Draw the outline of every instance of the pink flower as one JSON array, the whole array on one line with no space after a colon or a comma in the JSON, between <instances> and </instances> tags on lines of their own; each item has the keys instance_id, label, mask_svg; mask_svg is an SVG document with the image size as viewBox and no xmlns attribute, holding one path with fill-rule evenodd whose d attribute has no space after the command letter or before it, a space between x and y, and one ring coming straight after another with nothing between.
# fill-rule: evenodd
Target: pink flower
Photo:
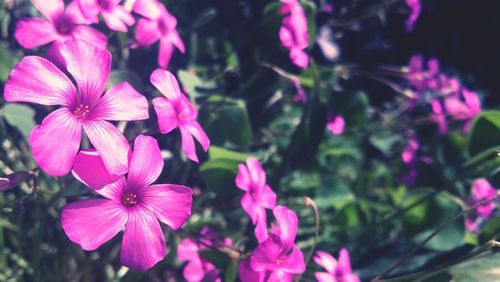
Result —
<instances>
[{"instance_id":1,"label":"pink flower","mask_svg":"<svg viewBox=\"0 0 500 282\"><path fill-rule=\"evenodd\" d=\"M97 30L87 26L90 22L83 17L78 6L75 2L71 2L65 10L63 0L32 0L32 2L38 10L46 19L38 18L23 18L17 22L14 36L20 45L27 49L31 49L53 42L62 42L73 38L82 40L88 43L101 48L105 48L107 44L107 40L106 36Z\"/></svg>"},{"instance_id":2,"label":"pink flower","mask_svg":"<svg viewBox=\"0 0 500 282\"><path fill-rule=\"evenodd\" d=\"M94 23L99 23L98 14L102 15L104 21L108 27L112 30L123 32L127 32L128 29L127 26L132 26L135 22L134 17L124 7L119 5L122 0L76 0L78 3L82 13L86 19L88 19Z\"/></svg>"},{"instance_id":3,"label":"pink flower","mask_svg":"<svg viewBox=\"0 0 500 282\"><path fill-rule=\"evenodd\" d=\"M432 111L431 118L438 126L438 130L440 134L444 134L448 131L448 127L446 119L446 115L440 101L436 99L431 102Z\"/></svg>"},{"instance_id":4,"label":"pink flower","mask_svg":"<svg viewBox=\"0 0 500 282\"><path fill-rule=\"evenodd\" d=\"M251 270L255 272L264 272L269 281L292 281L293 274L299 274L305 272L305 264L302 252L294 243L298 226L298 219L296 213L283 206L278 206L274 208L273 212L278 224L266 240L260 243L251 255L249 265ZM250 281L248 277L243 277L240 273L240 278L243 282Z\"/></svg>"},{"instance_id":5,"label":"pink flower","mask_svg":"<svg viewBox=\"0 0 500 282\"><path fill-rule=\"evenodd\" d=\"M465 120L464 132L468 132L472 120L481 110L481 104L479 98L476 93L468 90L464 88L461 92L461 97L460 94L446 97L444 101L445 108L448 114L453 118L457 120Z\"/></svg>"},{"instance_id":6,"label":"pink flower","mask_svg":"<svg viewBox=\"0 0 500 282\"><path fill-rule=\"evenodd\" d=\"M205 281L204 278L212 282L220 282L219 271L213 264L203 258L198 251L207 249L207 246L217 246L221 245L229 247L232 247L232 242L229 238L221 239L216 232L205 226L200 232L200 238L198 243L191 239L187 238L181 241L178 247L177 254L180 260L187 263L184 269L183 274L184 278L189 282L196 282ZM223 241L222 244L218 241Z\"/></svg>"},{"instance_id":7,"label":"pink flower","mask_svg":"<svg viewBox=\"0 0 500 282\"><path fill-rule=\"evenodd\" d=\"M409 32L413 31L415 24L419 17L421 12L421 5L420 0L406 0L406 3L410 9L410 14L407 19L406 21L405 28L406 26L406 31Z\"/></svg>"},{"instance_id":8,"label":"pink flower","mask_svg":"<svg viewBox=\"0 0 500 282\"><path fill-rule=\"evenodd\" d=\"M416 155L419 148L419 144L417 140L415 139L410 139L404 150L401 155L404 164L409 165L414 163L418 160Z\"/></svg>"},{"instance_id":9,"label":"pink flower","mask_svg":"<svg viewBox=\"0 0 500 282\"><path fill-rule=\"evenodd\" d=\"M102 50L77 39L55 45L51 53L56 56L53 61L62 67L61 69L49 60L36 56L27 56L13 69L5 85L4 99L9 102L28 102L51 106L58 105L63 106L54 111L43 120L41 125L35 127L31 132L29 139L34 159L41 168L49 174L55 176L62 176L69 172L80 146L83 129L90 141L102 156L106 168L112 174L120 175L127 172L129 143L116 127L107 120L122 121L143 120L148 118L148 103L145 97L140 94L127 82L123 82L112 87L102 96L109 76L111 63L111 54L106 50ZM67 76L66 72L71 74L71 79Z\"/></svg>"},{"instance_id":10,"label":"pink flower","mask_svg":"<svg viewBox=\"0 0 500 282\"><path fill-rule=\"evenodd\" d=\"M466 219L465 224L466 228L471 232L479 232L479 226L490 218L496 206L496 202L492 201L484 204L476 208L475 213L472 214ZM482 178L474 181L472 187L471 196L469 200L469 205L473 205L481 201L494 197L497 193L496 188L492 187L490 183L486 179Z\"/></svg>"},{"instance_id":11,"label":"pink flower","mask_svg":"<svg viewBox=\"0 0 500 282\"><path fill-rule=\"evenodd\" d=\"M325 252L321 251L316 252L314 259L315 262L324 268L328 272L316 272L315 275L316 279L320 282L359 282L360 280L358 276L352 272L350 260L348 251L344 247L340 250L338 262L334 257L329 254Z\"/></svg>"},{"instance_id":12,"label":"pink flower","mask_svg":"<svg viewBox=\"0 0 500 282\"><path fill-rule=\"evenodd\" d=\"M174 129L179 128L181 134L183 151L188 158L198 163L193 137L199 141L204 151L207 151L210 144L209 138L196 120L198 113L194 106L190 102L188 98L180 91L179 85L172 73L162 69L157 69L151 74L150 81L165 97L153 98L153 105L157 115L159 127L162 134L168 133Z\"/></svg>"},{"instance_id":13,"label":"pink flower","mask_svg":"<svg viewBox=\"0 0 500 282\"><path fill-rule=\"evenodd\" d=\"M344 132L345 126L345 121L343 117L339 115L328 114L328 120L327 127L330 132L334 135L340 135Z\"/></svg>"},{"instance_id":14,"label":"pink flower","mask_svg":"<svg viewBox=\"0 0 500 282\"><path fill-rule=\"evenodd\" d=\"M180 52L185 53L185 47L176 30L177 19L168 12L165 6L156 0L137 0L133 8L135 12L146 18L139 19L136 34L136 39L139 45L148 46L160 40L158 61L158 65L163 68L167 68L173 53L174 45Z\"/></svg>"},{"instance_id":15,"label":"pink flower","mask_svg":"<svg viewBox=\"0 0 500 282\"><path fill-rule=\"evenodd\" d=\"M265 172L257 159L253 158L248 158L245 165L240 163L238 166L239 170L235 181L237 187L246 192L240 201L243 208L251 218L254 225L257 225L255 232L258 241L261 242L267 238L267 222L266 209L273 209L276 204L276 195L272 190L270 186L266 184L266 176Z\"/></svg>"},{"instance_id":16,"label":"pink flower","mask_svg":"<svg viewBox=\"0 0 500 282\"><path fill-rule=\"evenodd\" d=\"M307 20L303 8L297 0L281 0L283 5L280 10L280 13L284 14L288 14L282 21L282 25L279 32L280 40L283 46L290 51L290 60L296 65L302 68L307 68L309 61L309 55L303 50L308 47L308 39Z\"/></svg>"},{"instance_id":17,"label":"pink flower","mask_svg":"<svg viewBox=\"0 0 500 282\"><path fill-rule=\"evenodd\" d=\"M69 239L78 244L85 250L94 250L115 236L121 230L125 229L122 242L120 258L124 266L139 270L145 270L150 268L166 256L166 246L164 236L159 221L163 222L175 230L181 228L191 214L192 200L192 192L190 188L181 185L165 184L150 185L160 176L164 164L157 141L149 136L140 135L135 139L134 149L130 160L128 177L122 176L117 177L109 174L104 167L101 157L94 151L83 151L79 153L75 161L75 167L73 175L105 198L101 199L85 200L67 204L63 209L61 215L62 226ZM113 178L117 181L109 183Z\"/></svg>"}]
</instances>

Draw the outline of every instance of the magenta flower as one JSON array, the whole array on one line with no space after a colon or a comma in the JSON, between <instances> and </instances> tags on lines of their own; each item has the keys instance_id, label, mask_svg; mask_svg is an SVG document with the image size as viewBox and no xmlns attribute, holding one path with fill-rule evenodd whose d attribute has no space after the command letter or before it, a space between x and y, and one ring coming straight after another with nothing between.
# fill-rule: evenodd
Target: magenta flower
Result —
<instances>
[{"instance_id":1,"label":"magenta flower","mask_svg":"<svg viewBox=\"0 0 500 282\"><path fill-rule=\"evenodd\" d=\"M418 160L417 156L417 152L419 148L419 144L417 140L413 138L408 141L408 142L404 150L401 155L404 164L409 165L413 164Z\"/></svg>"},{"instance_id":2,"label":"magenta flower","mask_svg":"<svg viewBox=\"0 0 500 282\"><path fill-rule=\"evenodd\" d=\"M479 232L479 224L486 222L491 216L496 206L496 202L492 201L484 204L476 208L475 213L467 218L465 224L467 229L472 232ZM493 197L497 194L497 191L486 179L482 178L474 181L472 185L471 197L469 201L469 205L473 205L479 202Z\"/></svg>"},{"instance_id":3,"label":"magenta flower","mask_svg":"<svg viewBox=\"0 0 500 282\"><path fill-rule=\"evenodd\" d=\"M296 65L302 68L307 68L309 61L309 55L304 51L308 46L308 39L307 20L303 8L297 0L281 0L282 4L283 4L280 10L280 13L288 15L282 20L282 25L279 32L280 41L285 48L289 50L291 61Z\"/></svg>"},{"instance_id":4,"label":"magenta flower","mask_svg":"<svg viewBox=\"0 0 500 282\"><path fill-rule=\"evenodd\" d=\"M83 151L79 153L75 161L75 168L72 173L86 185L101 195L105 199L84 200L67 204L63 209L61 215L62 226L69 239L78 244L85 250L94 250L115 236L121 230L125 229L122 242L120 258L124 266L139 270L145 270L150 268L166 256L166 246L163 233L159 221L163 222L175 230L181 228L191 214L192 200L192 192L190 188L181 185L165 184L150 185L160 176L164 164L157 141L149 136L140 135L135 139L134 149L130 160L128 177L122 176L117 177L109 174L104 167L103 160L96 151Z\"/></svg>"},{"instance_id":5,"label":"magenta flower","mask_svg":"<svg viewBox=\"0 0 500 282\"><path fill-rule=\"evenodd\" d=\"M40 13L46 18L23 18L17 22L14 36L19 44L27 49L31 49L53 42L63 42L70 39L77 39L85 41L90 44L102 48L106 48L107 44L107 40L106 36L97 30L88 26L90 22L84 18L75 2L71 2L65 9L63 0L51 0L47 1L37 0L32 0L32 2Z\"/></svg>"},{"instance_id":6,"label":"magenta flower","mask_svg":"<svg viewBox=\"0 0 500 282\"><path fill-rule=\"evenodd\" d=\"M438 126L438 130L440 134L444 134L448 131L448 127L446 119L446 115L442 105L440 101L438 100L433 100L431 103L432 111L431 118Z\"/></svg>"},{"instance_id":7,"label":"magenta flower","mask_svg":"<svg viewBox=\"0 0 500 282\"><path fill-rule=\"evenodd\" d=\"M420 0L406 0L406 3L410 9L410 14L407 19L405 25L407 33L413 31L415 24L419 17L421 12L421 5Z\"/></svg>"},{"instance_id":8,"label":"magenta flower","mask_svg":"<svg viewBox=\"0 0 500 282\"><path fill-rule=\"evenodd\" d=\"M27 56L13 69L5 85L4 99L9 102L28 102L51 106L58 105L63 106L54 111L43 120L41 125L35 127L31 132L29 139L34 159L41 168L49 174L55 176L66 175L70 170L76 155L80 147L83 129L90 141L102 156L105 165L110 173L120 175L126 173L128 168L128 161L129 143L116 127L107 120L122 121L143 120L148 118L148 103L145 97L140 94L129 84L125 82L113 86L102 96L109 76L111 63L111 54L106 50L102 50L77 39L54 45L52 52L58 58L53 61L64 68L60 69L49 60L36 56ZM64 72L71 74L71 80Z\"/></svg>"},{"instance_id":9,"label":"magenta flower","mask_svg":"<svg viewBox=\"0 0 500 282\"><path fill-rule=\"evenodd\" d=\"M159 127L162 134L168 133L174 129L179 128L181 134L183 151L188 158L198 163L193 137L199 141L204 151L207 151L210 144L209 138L196 120L198 113L194 106L190 102L188 98L180 91L179 85L173 74L163 69L157 69L150 75L150 81L165 97L153 98L153 105L157 115Z\"/></svg>"},{"instance_id":10,"label":"magenta flower","mask_svg":"<svg viewBox=\"0 0 500 282\"><path fill-rule=\"evenodd\" d=\"M324 268L328 272L316 272L315 275L316 279L320 282L359 282L360 280L358 276L352 272L349 254L345 247L340 250L338 262L334 257L328 253L321 251L316 252L314 259L315 262Z\"/></svg>"},{"instance_id":11,"label":"magenta flower","mask_svg":"<svg viewBox=\"0 0 500 282\"><path fill-rule=\"evenodd\" d=\"M174 50L174 45L180 52L185 53L185 47L176 30L177 21L176 18L169 13L165 6L156 0L137 0L133 7L134 11L144 17L138 21L138 24L136 32L136 39L139 45L148 46L160 40L158 60L158 65L165 69L168 66Z\"/></svg>"},{"instance_id":12,"label":"magenta flower","mask_svg":"<svg viewBox=\"0 0 500 282\"><path fill-rule=\"evenodd\" d=\"M183 271L184 278L189 282L196 282L205 281L204 278L208 281L213 282L220 282L219 271L212 263L204 259L199 253L199 251L207 249L207 246L221 246L232 247L232 241L228 238L221 239L218 233L205 226L200 232L199 243L189 238L182 240L178 247L177 254L180 260L187 263Z\"/></svg>"},{"instance_id":13,"label":"magenta flower","mask_svg":"<svg viewBox=\"0 0 500 282\"><path fill-rule=\"evenodd\" d=\"M98 15L102 15L104 21L108 27L112 30L123 32L127 32L128 28L127 26L132 26L135 22L134 17L122 6L118 4L122 1L120 0L76 0L78 3L82 13L86 19L90 20L93 23L99 23Z\"/></svg>"},{"instance_id":14,"label":"magenta flower","mask_svg":"<svg viewBox=\"0 0 500 282\"><path fill-rule=\"evenodd\" d=\"M238 166L239 170L235 180L236 186L246 192L241 200L241 204L244 209L252 220L252 222L256 227L255 233L259 243L267 239L267 222L266 209L273 209L276 204L276 195L272 190L270 186L266 184L266 176L265 172L257 159L253 158L248 158L245 165L240 163Z\"/></svg>"},{"instance_id":15,"label":"magenta flower","mask_svg":"<svg viewBox=\"0 0 500 282\"><path fill-rule=\"evenodd\" d=\"M327 127L330 132L334 135L340 135L344 132L345 128L345 121L343 117L339 115L328 114L328 120Z\"/></svg>"},{"instance_id":16,"label":"magenta flower","mask_svg":"<svg viewBox=\"0 0 500 282\"><path fill-rule=\"evenodd\" d=\"M305 264L302 252L294 243L298 226L298 219L296 213L283 206L275 206L273 212L278 224L266 240L259 244L250 257L250 269L255 272L264 272L268 281L292 281L293 275L305 272ZM246 278L239 275L242 281L251 281Z\"/></svg>"},{"instance_id":17,"label":"magenta flower","mask_svg":"<svg viewBox=\"0 0 500 282\"><path fill-rule=\"evenodd\" d=\"M453 118L457 120L465 120L464 131L467 132L469 130L472 120L476 115L480 113L481 109L481 104L479 98L476 93L468 90L464 88L461 92L461 96L460 94L449 96L444 99L444 105L447 113Z\"/></svg>"}]
</instances>

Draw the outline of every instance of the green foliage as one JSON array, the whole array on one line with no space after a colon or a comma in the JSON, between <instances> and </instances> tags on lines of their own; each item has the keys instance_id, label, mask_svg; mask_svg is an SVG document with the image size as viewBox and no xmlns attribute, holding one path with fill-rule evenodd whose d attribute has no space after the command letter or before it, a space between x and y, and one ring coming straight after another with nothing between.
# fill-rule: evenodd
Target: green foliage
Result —
<instances>
[{"instance_id":1,"label":"green foliage","mask_svg":"<svg viewBox=\"0 0 500 282\"><path fill-rule=\"evenodd\" d=\"M0 117L3 117L8 123L10 125L18 130L26 137L28 137L30 132L34 128L35 124L34 120L35 112L33 109L28 106L19 104L5 104L0 110Z\"/></svg>"}]
</instances>

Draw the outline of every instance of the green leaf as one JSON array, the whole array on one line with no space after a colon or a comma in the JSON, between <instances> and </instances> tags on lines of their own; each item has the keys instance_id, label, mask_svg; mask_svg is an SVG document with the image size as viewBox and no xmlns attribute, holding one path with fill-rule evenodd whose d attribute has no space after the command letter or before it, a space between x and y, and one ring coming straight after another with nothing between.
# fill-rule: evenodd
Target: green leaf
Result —
<instances>
[{"instance_id":1,"label":"green leaf","mask_svg":"<svg viewBox=\"0 0 500 282\"><path fill-rule=\"evenodd\" d=\"M441 192L422 202L409 210L402 216L403 230L405 234L411 238L416 243L420 243L440 226L462 211L463 204L460 199L446 192ZM424 246L433 250L444 251L450 250L462 245L464 241L465 230L463 220L458 219L451 223L448 227L443 230ZM422 189L414 189L407 194L403 201L403 206L407 207L415 203L432 194L432 190Z\"/></svg>"},{"instance_id":2,"label":"green leaf","mask_svg":"<svg viewBox=\"0 0 500 282\"><path fill-rule=\"evenodd\" d=\"M390 132L384 131L380 132L377 132L369 137L370 143L376 148L386 155L391 153L394 147L397 143L401 141L400 136Z\"/></svg>"},{"instance_id":3,"label":"green leaf","mask_svg":"<svg viewBox=\"0 0 500 282\"><path fill-rule=\"evenodd\" d=\"M115 85L120 83L123 82L127 82L135 88L139 92L144 90L144 84L140 76L133 72L129 70L115 70L110 73L110 75L107 86L108 89Z\"/></svg>"},{"instance_id":4,"label":"green leaf","mask_svg":"<svg viewBox=\"0 0 500 282\"><path fill-rule=\"evenodd\" d=\"M207 102L200 107L200 114L199 119L210 138L213 145L223 146L225 145L243 147L250 145L252 138L252 132L245 104L242 100L238 100L217 96L212 96Z\"/></svg>"},{"instance_id":5,"label":"green leaf","mask_svg":"<svg viewBox=\"0 0 500 282\"><path fill-rule=\"evenodd\" d=\"M241 153L225 149L220 147L214 146L210 146L208 151L210 159L211 160L221 159L232 160L240 162L244 162L251 156L246 154Z\"/></svg>"},{"instance_id":6,"label":"green leaf","mask_svg":"<svg viewBox=\"0 0 500 282\"><path fill-rule=\"evenodd\" d=\"M240 161L221 159L217 159L213 160L209 160L201 165L200 170L201 177L208 189L214 191L217 196L218 200L227 200L232 198L237 195L238 190L235 186L235 178L238 170L237 166Z\"/></svg>"},{"instance_id":7,"label":"green leaf","mask_svg":"<svg viewBox=\"0 0 500 282\"><path fill-rule=\"evenodd\" d=\"M334 207L335 209L339 209L356 199L349 189L348 185L346 183L335 177L326 177L322 182L320 186L316 190L316 197L313 199L319 208L326 207Z\"/></svg>"},{"instance_id":8,"label":"green leaf","mask_svg":"<svg viewBox=\"0 0 500 282\"><path fill-rule=\"evenodd\" d=\"M489 149L496 148L500 148L500 111L485 111L476 116L472 123L471 131L469 136L468 153L469 157L473 157L480 153Z\"/></svg>"},{"instance_id":9,"label":"green leaf","mask_svg":"<svg viewBox=\"0 0 500 282\"><path fill-rule=\"evenodd\" d=\"M474 258L457 266L453 267L450 271L453 277L453 281L458 282L464 282L487 281L498 281L500 278L500 253L493 253L489 255L476 258Z\"/></svg>"},{"instance_id":10,"label":"green leaf","mask_svg":"<svg viewBox=\"0 0 500 282\"><path fill-rule=\"evenodd\" d=\"M316 33L316 15L317 11L315 3L311 1L307 1L302 3L302 6L306 15L307 19L308 37L309 43L309 47L311 48L315 45Z\"/></svg>"},{"instance_id":11,"label":"green leaf","mask_svg":"<svg viewBox=\"0 0 500 282\"><path fill-rule=\"evenodd\" d=\"M216 266L219 270L224 269L226 265L228 262L228 258L223 254L214 250L200 250L199 253L202 257L210 262Z\"/></svg>"},{"instance_id":12,"label":"green leaf","mask_svg":"<svg viewBox=\"0 0 500 282\"><path fill-rule=\"evenodd\" d=\"M35 112L33 109L27 106L18 104L5 104L0 110L0 116L3 116L8 123L12 126L19 130L24 136L28 137L31 130L34 128L35 124L34 120Z\"/></svg>"},{"instance_id":13,"label":"green leaf","mask_svg":"<svg viewBox=\"0 0 500 282\"><path fill-rule=\"evenodd\" d=\"M183 70L179 70L177 73L180 80L185 90L190 97L194 97L207 96L200 93L199 89L206 88L215 88L215 81L204 81L197 76L193 69L187 71Z\"/></svg>"},{"instance_id":14,"label":"green leaf","mask_svg":"<svg viewBox=\"0 0 500 282\"><path fill-rule=\"evenodd\" d=\"M0 81L4 82L8 77L10 72L14 65L14 58L9 49L1 45L0 46Z\"/></svg>"}]
</instances>

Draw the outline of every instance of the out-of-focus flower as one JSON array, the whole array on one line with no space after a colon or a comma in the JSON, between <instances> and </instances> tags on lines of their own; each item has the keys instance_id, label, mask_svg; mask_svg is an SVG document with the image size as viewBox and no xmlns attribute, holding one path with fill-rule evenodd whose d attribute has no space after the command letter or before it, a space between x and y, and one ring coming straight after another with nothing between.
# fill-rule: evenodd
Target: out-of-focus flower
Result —
<instances>
[{"instance_id":1,"label":"out-of-focus flower","mask_svg":"<svg viewBox=\"0 0 500 282\"><path fill-rule=\"evenodd\" d=\"M481 104L479 98L476 93L468 90L464 88L461 92L461 95L457 95L446 97L444 101L445 108L447 113L453 118L457 120L462 120L466 122L464 126L464 131L468 132L472 120L476 115L480 113L481 109Z\"/></svg>"},{"instance_id":2,"label":"out-of-focus flower","mask_svg":"<svg viewBox=\"0 0 500 282\"><path fill-rule=\"evenodd\" d=\"M251 218L253 223L256 227L255 233L259 243L268 238L267 237L267 222L266 209L273 209L276 204L276 195L272 190L270 186L266 184L266 174L258 160L254 158L248 158L245 164L239 164L238 166L239 170L235 181L237 187L246 192L240 201L243 208Z\"/></svg>"},{"instance_id":3,"label":"out-of-focus flower","mask_svg":"<svg viewBox=\"0 0 500 282\"><path fill-rule=\"evenodd\" d=\"M189 100L180 90L178 82L172 73L162 69L157 69L151 74L150 81L165 97L153 98L153 105L157 115L159 127L162 134L168 133L174 129L179 128L181 134L183 151L188 158L198 163L198 158L196 154L196 150L193 137L199 141L204 151L207 151L210 144L209 138L196 120L198 113L195 107L191 104Z\"/></svg>"},{"instance_id":4,"label":"out-of-focus flower","mask_svg":"<svg viewBox=\"0 0 500 282\"><path fill-rule=\"evenodd\" d=\"M417 159L417 158L416 154L419 148L419 144L417 140L415 139L410 139L407 144L407 145L401 155L403 162L403 163L408 165L414 163Z\"/></svg>"},{"instance_id":5,"label":"out-of-focus flower","mask_svg":"<svg viewBox=\"0 0 500 282\"><path fill-rule=\"evenodd\" d=\"M308 98L306 93L300 82L300 79L296 78L291 78L292 82L297 91L295 95L293 97L293 101L303 103L303 104L307 103L307 100Z\"/></svg>"},{"instance_id":6,"label":"out-of-focus flower","mask_svg":"<svg viewBox=\"0 0 500 282\"><path fill-rule=\"evenodd\" d=\"M71 2L65 9L63 0L50 0L46 1L38 0L32 0L32 2L38 10L45 18L23 18L16 23L15 38L20 45L27 49L31 49L53 42L63 42L74 38L82 40L92 45L102 48L106 48L107 44L107 40L106 36L97 30L87 25L91 23L84 18L76 2Z\"/></svg>"},{"instance_id":7,"label":"out-of-focus flower","mask_svg":"<svg viewBox=\"0 0 500 282\"><path fill-rule=\"evenodd\" d=\"M340 135L344 132L345 128L345 121L343 117L339 115L334 115L330 113L328 115L328 120L327 127L330 132L334 135Z\"/></svg>"},{"instance_id":8,"label":"out-of-focus flower","mask_svg":"<svg viewBox=\"0 0 500 282\"><path fill-rule=\"evenodd\" d=\"M438 100L433 100L431 103L432 111L431 118L438 126L438 130L440 134L444 134L448 131L448 127L446 119L446 115L440 101Z\"/></svg>"},{"instance_id":9,"label":"out-of-focus flower","mask_svg":"<svg viewBox=\"0 0 500 282\"><path fill-rule=\"evenodd\" d=\"M325 58L330 61L335 61L340 55L340 49L338 45L332 40L331 35L331 28L327 26L322 26L324 27L321 27L318 34L316 38L316 41L322 52Z\"/></svg>"},{"instance_id":10,"label":"out-of-focus flower","mask_svg":"<svg viewBox=\"0 0 500 282\"><path fill-rule=\"evenodd\" d=\"M492 201L476 207L475 214L473 214L467 218L465 224L467 229L472 232L478 232L480 224L487 221L491 216L496 206L496 202ZM494 197L497 193L497 191L486 179L482 178L474 181L472 185L472 190L471 196L469 200L469 205L474 205L481 201Z\"/></svg>"},{"instance_id":11,"label":"out-of-focus flower","mask_svg":"<svg viewBox=\"0 0 500 282\"><path fill-rule=\"evenodd\" d=\"M148 46L160 41L158 60L158 65L163 68L167 68L173 53L174 45L180 52L185 53L185 47L176 30L177 23L177 19L169 13L165 6L156 0L137 0L133 7L134 11L144 17L138 21L136 33L136 39L139 45Z\"/></svg>"},{"instance_id":12,"label":"out-of-focus flower","mask_svg":"<svg viewBox=\"0 0 500 282\"><path fill-rule=\"evenodd\" d=\"M181 185L165 184L150 185L160 176L164 164L157 141L149 136L139 135L135 140L133 153L131 155L128 177L121 176L115 181L109 184L109 180L115 178L104 169L101 156L94 151L82 151L76 159L73 174L80 180L105 198L79 201L68 204L63 208L61 215L62 226L69 239L78 244L85 250L94 250L112 238L119 232L124 229L120 258L124 266L139 270L146 270L152 267L166 255L166 246L164 237L159 220L175 230L181 228L191 214L192 200L192 192L190 188Z\"/></svg>"},{"instance_id":13,"label":"out-of-focus flower","mask_svg":"<svg viewBox=\"0 0 500 282\"><path fill-rule=\"evenodd\" d=\"M274 227L268 238L264 241L260 243L250 256L249 270L255 272L264 272L268 279L267 281L292 281L294 274L302 274L305 270L305 264L302 252L295 244L295 238L298 226L298 219L296 213L283 206L276 206L273 211L275 217L278 225ZM251 281L240 273L240 278L243 282L247 281ZM253 278L255 274L250 276Z\"/></svg>"},{"instance_id":14,"label":"out-of-focus flower","mask_svg":"<svg viewBox=\"0 0 500 282\"><path fill-rule=\"evenodd\" d=\"M282 6L279 13L287 14L283 20L279 33L280 40L283 46L289 50L291 61L296 65L302 68L306 68L309 63L309 55L303 50L308 47L308 40L307 19L303 9L298 0L281 0Z\"/></svg>"},{"instance_id":15,"label":"out-of-focus flower","mask_svg":"<svg viewBox=\"0 0 500 282\"><path fill-rule=\"evenodd\" d=\"M221 239L218 233L207 227L204 227L200 232L200 236L197 242L189 238L184 238L178 246L177 255L180 260L187 263L183 271L184 278L189 282L198 282L205 281L204 279L211 282L220 282L219 271L213 264L203 258L199 253L200 250L204 250L208 247L218 247L223 246L228 247L232 247L232 241L228 238Z\"/></svg>"},{"instance_id":16,"label":"out-of-focus flower","mask_svg":"<svg viewBox=\"0 0 500 282\"><path fill-rule=\"evenodd\" d=\"M405 26L407 32L409 32L413 31L415 24L419 17L421 12L421 4L420 0L406 0L406 3L410 9L410 13L406 21Z\"/></svg>"},{"instance_id":17,"label":"out-of-focus flower","mask_svg":"<svg viewBox=\"0 0 500 282\"><path fill-rule=\"evenodd\" d=\"M339 254L339 258L337 261L331 254L321 251L317 251L315 256L314 261L325 269L328 272L316 272L315 275L316 279L320 282L359 282L360 280L358 276L352 272L349 254L346 248L342 248Z\"/></svg>"},{"instance_id":18,"label":"out-of-focus flower","mask_svg":"<svg viewBox=\"0 0 500 282\"><path fill-rule=\"evenodd\" d=\"M143 120L149 117L147 100L126 81L112 87L102 96L109 78L111 63L111 53L79 40L71 40L55 45L51 52L54 57L52 61L36 56L27 56L13 69L5 85L4 99L9 102L28 102L51 106L56 105L64 106L50 113L38 126L32 130L29 139L34 159L41 168L49 174L55 176L65 175L70 171L75 157L79 149L83 130L102 157L107 170L112 174L120 175L127 172L128 164L129 143L116 127L108 121L122 121ZM71 80L64 72L71 74Z\"/></svg>"},{"instance_id":19,"label":"out-of-focus flower","mask_svg":"<svg viewBox=\"0 0 500 282\"><path fill-rule=\"evenodd\" d=\"M24 181L27 180L30 175L30 173L26 171L17 171L19 172L14 172L5 176L6 177L0 177L0 192L2 192L8 190L17 186Z\"/></svg>"},{"instance_id":20,"label":"out-of-focus flower","mask_svg":"<svg viewBox=\"0 0 500 282\"><path fill-rule=\"evenodd\" d=\"M78 3L82 13L84 17L94 23L99 23L98 15L102 15L104 21L108 27L112 30L123 32L127 32L128 28L127 26L132 26L135 22L134 17L122 6L118 4L122 1L120 0L76 0Z\"/></svg>"}]
</instances>

